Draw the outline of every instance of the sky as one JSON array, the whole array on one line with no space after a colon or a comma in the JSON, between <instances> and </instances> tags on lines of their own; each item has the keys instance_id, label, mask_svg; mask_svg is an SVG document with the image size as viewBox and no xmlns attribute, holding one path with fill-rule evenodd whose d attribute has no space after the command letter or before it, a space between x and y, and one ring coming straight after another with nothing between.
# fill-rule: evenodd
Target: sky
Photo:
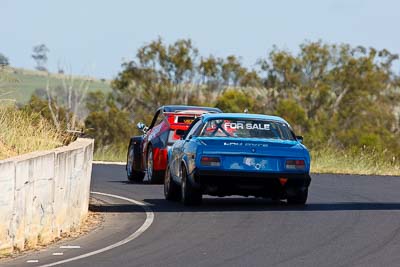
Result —
<instances>
[{"instance_id":1,"label":"sky","mask_svg":"<svg viewBox=\"0 0 400 267\"><path fill-rule=\"evenodd\" d=\"M241 57L244 65L251 68L259 58L266 57L273 45L297 54L299 45L307 41L322 40L329 43L347 43L355 46L360 45L381 49L385 48L394 53L400 54L400 1L394 0L271 0L200 0L196 1L182 0L115 0L111 1L99 0L0 0L0 52L8 57L12 66L33 69L36 64L31 57L33 46L44 43L49 49L48 70L55 72L59 64L69 73L112 79L121 70L121 62L134 59L137 49L160 36L168 44L182 38L190 38L203 56L213 55L221 57L233 54ZM395 73L400 73L400 64L395 64Z\"/></svg>"}]
</instances>

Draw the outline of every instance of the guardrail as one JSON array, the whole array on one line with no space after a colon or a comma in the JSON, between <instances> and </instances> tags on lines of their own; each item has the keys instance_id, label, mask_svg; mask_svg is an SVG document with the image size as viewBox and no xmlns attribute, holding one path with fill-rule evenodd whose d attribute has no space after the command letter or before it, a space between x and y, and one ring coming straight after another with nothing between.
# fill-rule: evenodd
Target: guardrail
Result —
<instances>
[{"instance_id":1,"label":"guardrail","mask_svg":"<svg viewBox=\"0 0 400 267\"><path fill-rule=\"evenodd\" d=\"M0 161L0 255L12 252L14 250L21 250L51 241L65 233L77 229L86 217L88 210L93 153L93 139L79 139L67 146L48 151L30 153Z\"/></svg>"}]
</instances>

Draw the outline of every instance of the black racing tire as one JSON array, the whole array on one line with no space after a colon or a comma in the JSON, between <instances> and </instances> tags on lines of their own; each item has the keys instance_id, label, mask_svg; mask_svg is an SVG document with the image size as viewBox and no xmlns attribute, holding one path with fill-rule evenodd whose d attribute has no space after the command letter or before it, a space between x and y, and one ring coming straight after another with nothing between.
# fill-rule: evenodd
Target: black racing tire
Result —
<instances>
[{"instance_id":1,"label":"black racing tire","mask_svg":"<svg viewBox=\"0 0 400 267\"><path fill-rule=\"evenodd\" d=\"M181 201L185 206L189 206L200 205L202 201L202 194L199 189L194 188L190 180L187 176L187 171L184 165L182 165L181 172Z\"/></svg>"},{"instance_id":2,"label":"black racing tire","mask_svg":"<svg viewBox=\"0 0 400 267\"><path fill-rule=\"evenodd\" d=\"M287 203L293 205L305 205L307 201L308 195L308 189L303 190L305 191L301 191L296 194L296 195L288 197L287 199Z\"/></svg>"},{"instance_id":3,"label":"black racing tire","mask_svg":"<svg viewBox=\"0 0 400 267\"><path fill-rule=\"evenodd\" d=\"M147 152L146 170L149 182L152 184L162 184L164 180L164 172L160 171L156 171L154 170L154 166L153 149L151 145L149 145Z\"/></svg>"},{"instance_id":4,"label":"black racing tire","mask_svg":"<svg viewBox=\"0 0 400 267\"><path fill-rule=\"evenodd\" d=\"M128 148L127 157L127 166L126 164L127 177L130 182L142 182L145 174L143 172L137 171L134 170L134 148L133 144L130 144Z\"/></svg>"},{"instance_id":5,"label":"black racing tire","mask_svg":"<svg viewBox=\"0 0 400 267\"><path fill-rule=\"evenodd\" d=\"M173 201L179 201L181 198L180 186L172 179L169 167L168 165L167 168L165 172L164 185L164 195L166 200Z\"/></svg>"}]
</instances>

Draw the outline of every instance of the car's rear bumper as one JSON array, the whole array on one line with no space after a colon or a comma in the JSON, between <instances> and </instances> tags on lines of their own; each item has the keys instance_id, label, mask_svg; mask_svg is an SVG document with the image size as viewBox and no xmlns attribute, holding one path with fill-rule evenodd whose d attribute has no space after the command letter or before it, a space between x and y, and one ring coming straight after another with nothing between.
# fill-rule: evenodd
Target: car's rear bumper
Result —
<instances>
[{"instance_id":1,"label":"car's rear bumper","mask_svg":"<svg viewBox=\"0 0 400 267\"><path fill-rule=\"evenodd\" d=\"M279 173L247 172L203 170L196 170L192 176L196 185L200 187L204 193L212 195L250 195L271 197L284 198L290 195L295 195L299 191L303 191L307 189L311 182L311 176L307 173Z\"/></svg>"}]
</instances>

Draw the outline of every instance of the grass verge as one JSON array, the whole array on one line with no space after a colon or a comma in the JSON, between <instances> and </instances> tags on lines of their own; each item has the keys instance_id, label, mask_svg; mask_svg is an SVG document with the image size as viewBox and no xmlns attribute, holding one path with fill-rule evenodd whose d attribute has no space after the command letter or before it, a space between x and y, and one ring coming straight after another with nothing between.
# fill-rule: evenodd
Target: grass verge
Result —
<instances>
[{"instance_id":1,"label":"grass verge","mask_svg":"<svg viewBox=\"0 0 400 267\"><path fill-rule=\"evenodd\" d=\"M40 150L49 150L63 145L65 136L44 119L37 114L27 114L24 112L15 108L8 107L2 107L0 110L0 160L14 156Z\"/></svg>"},{"instance_id":2,"label":"grass verge","mask_svg":"<svg viewBox=\"0 0 400 267\"><path fill-rule=\"evenodd\" d=\"M370 151L349 151L328 149L312 151L311 154L312 158L311 163L311 172L316 173L352 174L371 175L387 175L400 176L400 164L399 157L391 156L387 156L384 152Z\"/></svg>"},{"instance_id":3,"label":"grass verge","mask_svg":"<svg viewBox=\"0 0 400 267\"><path fill-rule=\"evenodd\" d=\"M127 147L124 145L119 145L117 146L111 146L101 147L97 149L96 150L94 154L94 160L97 161L121 162L126 162L127 152Z\"/></svg>"}]
</instances>

